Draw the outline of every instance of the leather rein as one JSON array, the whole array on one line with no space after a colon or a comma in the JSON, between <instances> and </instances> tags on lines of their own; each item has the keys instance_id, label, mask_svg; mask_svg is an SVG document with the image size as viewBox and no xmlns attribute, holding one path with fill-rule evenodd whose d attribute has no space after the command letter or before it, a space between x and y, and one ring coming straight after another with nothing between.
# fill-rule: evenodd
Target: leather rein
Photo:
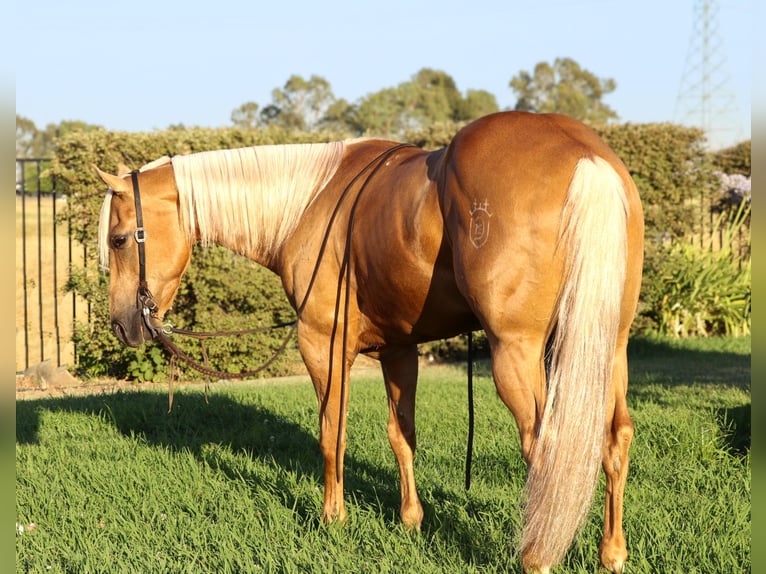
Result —
<instances>
[{"instance_id":1,"label":"leather rein","mask_svg":"<svg viewBox=\"0 0 766 574\"><path fill-rule=\"evenodd\" d=\"M168 322L159 327L151 319L159 319L157 312L159 307L148 287L146 276L146 260L145 251L146 231L144 227L138 179L139 170L134 170L130 173L134 196L137 228L134 232L134 238L138 246L139 264L139 284L137 290L137 303L143 322L153 339L157 339L171 355L171 368L177 359L209 377L225 379L239 379L250 378L260 373L270 366L286 348L297 326L297 320L268 327L234 331L198 332L177 328ZM279 347L267 361L256 369L233 373L210 368L204 343L202 347L204 363L201 363L188 355L170 339L169 335L174 334L186 336L204 341L217 336L234 336L260 333L290 327ZM351 231L353 227L353 216L362 192L371 178L386 159L399 149L406 147L416 147L412 144L404 143L393 146L378 155L369 163L351 180L342 193L330 220L304 300L298 310L298 315L304 308L311 290L328 241L332 224L342 203L355 183L367 172L369 172L352 206L344 258L345 263L346 281L350 280L350 267ZM347 317L344 317L343 340L344 348L347 340ZM343 372L341 387L345 387L345 370ZM349 302L346 299L345 312L347 316Z\"/></svg>"},{"instance_id":2,"label":"leather rein","mask_svg":"<svg viewBox=\"0 0 766 574\"><path fill-rule=\"evenodd\" d=\"M159 319L157 312L159 307L148 287L146 276L146 260L145 251L146 231L144 227L138 179L138 171L134 170L130 174L134 193L137 227L133 234L138 247L139 263L139 282L137 290L137 303L143 322L153 339L158 339L171 355L171 366L177 358L208 377L230 379L241 379L253 377L269 367L286 348L298 321L277 324L269 327L230 331L200 332L176 328L170 322L158 327L151 319ZM174 334L186 336L203 341L218 336L235 336L260 333L286 327L290 327L280 346L268 360L256 369L235 373L213 369L209 365L204 342L202 348L204 363L199 362L187 354L170 339L169 335Z\"/></svg>"},{"instance_id":3,"label":"leather rein","mask_svg":"<svg viewBox=\"0 0 766 574\"><path fill-rule=\"evenodd\" d=\"M267 327L233 331L198 332L177 328L166 322L159 328L151 319L159 319L157 311L159 307L148 287L146 276L146 260L145 251L146 231L143 225L143 218L138 180L139 170L130 172L134 196L137 227L133 234L138 247L139 263L139 284L137 290L137 302L144 324L154 339L158 339L171 355L171 373L177 359L209 377L228 379L238 379L251 378L269 367L286 348L297 326L297 320ZM235 373L211 369L203 341L217 336L233 336L259 333L288 327L288 331L279 347L269 359L256 369ZM350 282L351 268L351 238L356 207L368 182L388 157L401 148L414 146L410 144L399 144L381 153L356 175L344 189L329 222L306 295L298 310L299 314L305 307L328 241L332 224L341 204L353 186L365 172L369 173L352 205L341 274L345 274L346 285ZM465 489L470 489L474 427L473 382L473 349L472 332L468 331L468 393L469 419L468 440L465 467ZM201 339L204 364L192 358L175 344L170 338L171 333ZM342 332L342 345L345 350L348 333L349 291L347 287L344 309L344 318ZM341 403L347 387L346 371L341 369ZM171 393L169 399L169 410L173 407L172 378L171 374ZM340 476L339 459L336 455L336 473ZM339 434L337 449L342 447Z\"/></svg>"}]
</instances>

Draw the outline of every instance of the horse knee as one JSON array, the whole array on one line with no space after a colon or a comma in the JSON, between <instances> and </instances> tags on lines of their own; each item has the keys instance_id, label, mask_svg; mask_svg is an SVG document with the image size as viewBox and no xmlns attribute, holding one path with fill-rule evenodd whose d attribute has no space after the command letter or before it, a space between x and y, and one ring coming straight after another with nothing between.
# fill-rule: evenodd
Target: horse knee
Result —
<instances>
[{"instance_id":1,"label":"horse knee","mask_svg":"<svg viewBox=\"0 0 766 574\"><path fill-rule=\"evenodd\" d=\"M626 448L631 445L634 434L634 427L631 420L627 419L626 421L622 421L618 428L616 428L614 432L615 438L615 443L620 446Z\"/></svg>"}]
</instances>

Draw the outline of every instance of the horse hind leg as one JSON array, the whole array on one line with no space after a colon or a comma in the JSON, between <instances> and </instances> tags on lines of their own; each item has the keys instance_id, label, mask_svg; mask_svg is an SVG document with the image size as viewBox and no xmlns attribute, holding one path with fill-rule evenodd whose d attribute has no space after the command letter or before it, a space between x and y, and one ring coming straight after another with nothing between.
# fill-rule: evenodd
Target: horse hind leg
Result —
<instances>
[{"instance_id":1,"label":"horse hind leg","mask_svg":"<svg viewBox=\"0 0 766 574\"><path fill-rule=\"evenodd\" d=\"M414 454L416 446L415 411L415 400L418 370L417 346L408 346L387 350L380 358L387 392L389 407L389 415L387 429L390 444L399 466L401 503L400 513L403 524L410 529L419 530L423 519L423 509L417 493L414 472Z\"/></svg>"},{"instance_id":2,"label":"horse hind leg","mask_svg":"<svg viewBox=\"0 0 766 574\"><path fill-rule=\"evenodd\" d=\"M502 340L495 340L490 336L493 375L498 395L512 413L517 425L521 442L522 456L530 469L534 464L533 455L538 438L537 436L546 400L544 355L545 349L545 335L541 333L534 336L507 336ZM534 556L526 552L522 556L523 570L528 573L544 574L550 571L550 564L542 563Z\"/></svg>"},{"instance_id":3,"label":"horse hind leg","mask_svg":"<svg viewBox=\"0 0 766 574\"><path fill-rule=\"evenodd\" d=\"M545 401L545 371L543 359L544 340L542 336L529 337L517 336L501 340L494 340L490 337L493 376L498 394L503 402L513 415L518 427L523 459L530 465L538 427Z\"/></svg>"},{"instance_id":4,"label":"horse hind leg","mask_svg":"<svg viewBox=\"0 0 766 574\"><path fill-rule=\"evenodd\" d=\"M629 450L633 435L633 425L626 405L627 377L627 364L625 344L622 344L615 357L612 389L614 405L612 416L607 418L606 438L603 461L603 469L606 477L604 527L603 537L600 546L599 553L602 566L610 572L622 572L627 558L626 542L622 528L624 491L628 472L629 458Z\"/></svg>"}]
</instances>

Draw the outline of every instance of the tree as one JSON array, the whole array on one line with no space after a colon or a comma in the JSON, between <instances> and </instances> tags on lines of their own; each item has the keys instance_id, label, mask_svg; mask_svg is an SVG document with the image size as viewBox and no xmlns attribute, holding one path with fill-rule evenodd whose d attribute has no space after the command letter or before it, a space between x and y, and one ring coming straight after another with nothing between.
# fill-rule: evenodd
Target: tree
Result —
<instances>
[{"instance_id":1,"label":"tree","mask_svg":"<svg viewBox=\"0 0 766 574\"><path fill-rule=\"evenodd\" d=\"M261 113L261 121L265 124L277 124L287 128L291 128L302 131L311 131L320 127L321 122L329 108L334 104L335 98L329 83L325 78L313 74L308 81L299 75L292 75L281 89L277 88L272 91L272 103L264 108Z\"/></svg>"},{"instance_id":2,"label":"tree","mask_svg":"<svg viewBox=\"0 0 766 574\"><path fill-rule=\"evenodd\" d=\"M232 112L231 117L232 124L237 128L246 129L254 129L258 127L259 121L258 110L259 112L259 105L254 102L246 102Z\"/></svg>"},{"instance_id":3,"label":"tree","mask_svg":"<svg viewBox=\"0 0 766 574\"><path fill-rule=\"evenodd\" d=\"M456 86L454 79L445 72L428 68L423 68L414 75L409 85L412 89L412 105L417 116L424 121L429 123L449 121L455 119L463 97Z\"/></svg>"},{"instance_id":4,"label":"tree","mask_svg":"<svg viewBox=\"0 0 766 574\"><path fill-rule=\"evenodd\" d=\"M40 137L38 129L33 121L17 114L16 117L16 157L20 158L39 157L39 153Z\"/></svg>"},{"instance_id":5,"label":"tree","mask_svg":"<svg viewBox=\"0 0 766 574\"><path fill-rule=\"evenodd\" d=\"M327 109L324 116L321 121L321 127L340 133L345 134L350 131L354 131L352 127L353 123L353 119L356 108L357 107L342 98L335 100Z\"/></svg>"},{"instance_id":6,"label":"tree","mask_svg":"<svg viewBox=\"0 0 766 574\"><path fill-rule=\"evenodd\" d=\"M16 115L16 157L47 157L52 154L55 140L65 135L75 132L97 130L103 130L104 127L77 120L66 120L56 124L48 124L44 130L38 129L32 120Z\"/></svg>"},{"instance_id":7,"label":"tree","mask_svg":"<svg viewBox=\"0 0 766 574\"><path fill-rule=\"evenodd\" d=\"M456 110L455 121L469 121L499 111L499 107L495 96L486 90L473 90L469 89L466 93L465 97L460 101Z\"/></svg>"},{"instance_id":8,"label":"tree","mask_svg":"<svg viewBox=\"0 0 766 574\"><path fill-rule=\"evenodd\" d=\"M618 119L618 114L602 101L603 97L616 89L616 83L612 78L600 79L589 71L581 68L579 64L570 58L557 58L552 66L544 61L536 64L533 75L524 70L510 80L509 85L518 97L515 109L542 113L556 112L566 114L592 125L607 124L609 120Z\"/></svg>"},{"instance_id":9,"label":"tree","mask_svg":"<svg viewBox=\"0 0 766 574\"><path fill-rule=\"evenodd\" d=\"M404 105L399 88L389 87L361 98L348 115L349 127L359 134L374 134L380 136L390 136L400 132L403 121Z\"/></svg>"},{"instance_id":10,"label":"tree","mask_svg":"<svg viewBox=\"0 0 766 574\"><path fill-rule=\"evenodd\" d=\"M423 68L413 75L409 81L401 83L395 87L386 88L362 98L354 108L349 125L359 133L375 134L385 136L401 137L409 130L420 130L427 126L439 123L468 121L498 110L497 102L493 95L483 90L469 90L465 97L459 91L453 78L445 72L428 68Z\"/></svg>"},{"instance_id":11,"label":"tree","mask_svg":"<svg viewBox=\"0 0 766 574\"><path fill-rule=\"evenodd\" d=\"M245 103L231 113L232 123L237 127L249 129L270 124L301 131L330 130L337 132L388 137L403 137L408 131L421 129L432 124L468 121L499 110L497 102L493 95L483 90L468 90L463 97L453 78L445 72L423 67L407 81L369 94L353 103L334 97L329 82L320 76L313 75L307 80L297 75L291 76L282 88L272 90L272 102L261 108L254 102Z\"/></svg>"}]
</instances>

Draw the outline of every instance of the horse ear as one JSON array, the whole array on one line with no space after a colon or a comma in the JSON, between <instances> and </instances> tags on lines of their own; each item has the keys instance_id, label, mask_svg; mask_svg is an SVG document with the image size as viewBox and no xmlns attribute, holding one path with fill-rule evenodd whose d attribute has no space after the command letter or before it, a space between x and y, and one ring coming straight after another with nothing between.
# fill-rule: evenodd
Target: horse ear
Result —
<instances>
[{"instance_id":1,"label":"horse ear","mask_svg":"<svg viewBox=\"0 0 766 574\"><path fill-rule=\"evenodd\" d=\"M129 190L128 182L119 176L109 174L101 170L96 165L91 165L101 180L111 189L116 193L128 192Z\"/></svg>"},{"instance_id":2,"label":"horse ear","mask_svg":"<svg viewBox=\"0 0 766 574\"><path fill-rule=\"evenodd\" d=\"M118 169L117 173L120 177L121 176L129 174L132 170L123 163L119 161L118 165Z\"/></svg>"}]
</instances>

